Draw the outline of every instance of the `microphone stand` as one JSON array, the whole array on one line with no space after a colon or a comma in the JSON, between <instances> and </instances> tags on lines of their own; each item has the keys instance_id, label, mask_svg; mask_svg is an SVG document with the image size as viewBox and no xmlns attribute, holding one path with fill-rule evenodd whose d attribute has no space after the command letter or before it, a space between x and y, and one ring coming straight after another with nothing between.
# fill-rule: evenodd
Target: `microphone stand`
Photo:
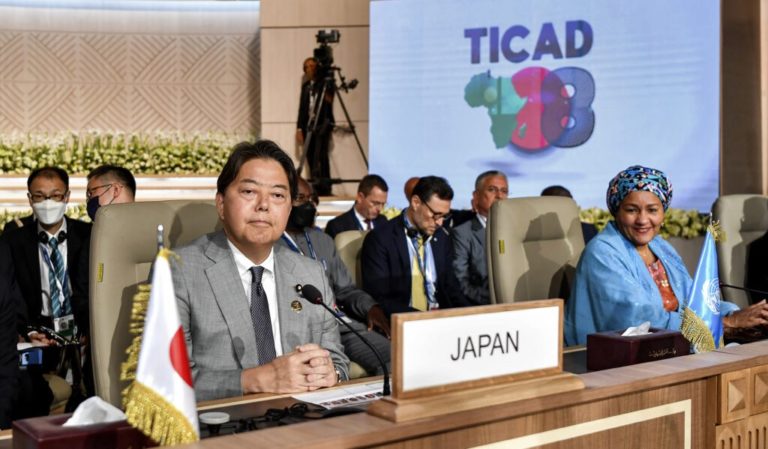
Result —
<instances>
[{"instance_id":1,"label":"microphone stand","mask_svg":"<svg viewBox=\"0 0 768 449\"><path fill-rule=\"evenodd\" d=\"M768 298L768 292L760 290L743 287L727 284L720 282L719 286L722 288L723 287L739 290L751 293L754 293L762 295L767 298Z\"/></svg>"},{"instance_id":2,"label":"microphone stand","mask_svg":"<svg viewBox=\"0 0 768 449\"><path fill-rule=\"evenodd\" d=\"M371 343L345 321L339 317L335 311L325 304L319 291L313 285L296 286L304 297L304 298L313 303L321 305L338 321L342 323L368 346L372 350L383 370L384 375L383 382L383 388L382 392L383 396L388 396L391 394L389 373L387 367L378 351L376 349ZM313 296L315 298L310 298L309 296Z\"/></svg>"}]
</instances>

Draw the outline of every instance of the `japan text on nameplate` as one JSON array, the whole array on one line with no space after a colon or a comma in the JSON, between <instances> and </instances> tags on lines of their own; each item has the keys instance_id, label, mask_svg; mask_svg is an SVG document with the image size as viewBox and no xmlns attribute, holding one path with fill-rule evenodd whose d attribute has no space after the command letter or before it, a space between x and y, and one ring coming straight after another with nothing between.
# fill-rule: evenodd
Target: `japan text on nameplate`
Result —
<instances>
[{"instance_id":1,"label":"japan text on nameplate","mask_svg":"<svg viewBox=\"0 0 768 449\"><path fill-rule=\"evenodd\" d=\"M556 299L445 310L423 313L393 314L394 382L394 396L404 398L440 391L460 389L558 373L562 371L562 326L563 300Z\"/></svg>"}]
</instances>

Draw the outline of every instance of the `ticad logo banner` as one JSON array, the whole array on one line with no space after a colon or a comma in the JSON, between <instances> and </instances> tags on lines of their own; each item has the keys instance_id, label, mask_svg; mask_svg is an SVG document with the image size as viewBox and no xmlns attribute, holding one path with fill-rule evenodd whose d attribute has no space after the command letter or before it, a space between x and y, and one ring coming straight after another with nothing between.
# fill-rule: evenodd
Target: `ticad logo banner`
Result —
<instances>
[{"instance_id":1,"label":"ticad logo banner","mask_svg":"<svg viewBox=\"0 0 768 449\"><path fill-rule=\"evenodd\" d=\"M571 148L579 146L589 140L595 125L595 115L592 105L595 95L595 83L591 74L582 68L571 66L552 70L539 66L529 66L519 70L510 77L493 76L490 70L473 76L465 88L465 102L472 107L486 107L491 120L491 132L495 146L501 148L510 145L525 152L533 153L549 148ZM533 41L529 38L530 30L522 25L515 25L503 31L498 27L464 29L464 35L470 42L470 63L480 65L485 57L489 63L498 63L501 57L511 63L518 64L530 60L539 61L546 56L554 60L581 58L587 55L592 47L594 34L591 25L583 20L565 21L564 45L560 44L554 25L549 22L542 24L531 54L525 47Z\"/></svg>"}]
</instances>

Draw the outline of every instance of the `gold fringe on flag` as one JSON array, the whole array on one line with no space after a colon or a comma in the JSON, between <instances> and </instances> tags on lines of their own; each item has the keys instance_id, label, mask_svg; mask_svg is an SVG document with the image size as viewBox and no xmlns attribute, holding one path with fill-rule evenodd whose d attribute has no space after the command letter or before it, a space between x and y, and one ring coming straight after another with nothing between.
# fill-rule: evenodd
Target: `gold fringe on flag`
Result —
<instances>
[{"instance_id":1,"label":"gold fringe on flag","mask_svg":"<svg viewBox=\"0 0 768 449\"><path fill-rule=\"evenodd\" d=\"M722 229L719 221L714 220L710 222L710 223L707 227L707 231L711 234L715 242L726 242L726 237L725 233Z\"/></svg>"},{"instance_id":2,"label":"gold fringe on flag","mask_svg":"<svg viewBox=\"0 0 768 449\"><path fill-rule=\"evenodd\" d=\"M131 386L130 391L126 397L126 414L128 422L134 427L138 429L162 446L190 443L198 441L197 433L187 418L171 403L151 389L138 382L134 381Z\"/></svg>"},{"instance_id":3,"label":"gold fringe on flag","mask_svg":"<svg viewBox=\"0 0 768 449\"><path fill-rule=\"evenodd\" d=\"M714 338L708 326L694 311L686 306L683 311L681 330L682 334L691 344L696 352L707 352L715 350Z\"/></svg>"},{"instance_id":4,"label":"gold fringe on flag","mask_svg":"<svg viewBox=\"0 0 768 449\"><path fill-rule=\"evenodd\" d=\"M121 364L121 381L135 381L144 325L149 302L151 287L147 284L142 284L138 286L138 292L134 295L132 308L131 319L129 326L129 332L134 335L132 342L126 350L127 359ZM123 405L125 409L128 393L130 392L131 384L123 390Z\"/></svg>"}]
</instances>

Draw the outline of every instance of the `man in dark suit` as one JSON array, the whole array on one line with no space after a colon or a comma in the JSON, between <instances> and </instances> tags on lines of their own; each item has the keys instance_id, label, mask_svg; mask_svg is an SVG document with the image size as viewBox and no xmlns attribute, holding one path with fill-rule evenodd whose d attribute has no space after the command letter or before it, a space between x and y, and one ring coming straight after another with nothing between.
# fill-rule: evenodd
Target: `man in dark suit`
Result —
<instances>
[{"instance_id":1,"label":"man in dark suit","mask_svg":"<svg viewBox=\"0 0 768 449\"><path fill-rule=\"evenodd\" d=\"M36 220L30 224L3 233L2 238L9 246L15 269L15 277L26 306L27 320L18 331L31 339L44 344L52 343L44 333L28 332L25 326L44 326L70 334L74 323L81 329L88 326L88 302L87 267L80 264L81 254L90 239L91 224L64 217L70 194L68 186L69 178L65 170L55 167L43 167L32 172L28 178L28 197Z\"/></svg>"},{"instance_id":2,"label":"man in dark suit","mask_svg":"<svg viewBox=\"0 0 768 449\"><path fill-rule=\"evenodd\" d=\"M492 170L480 174L476 179L472 202L476 212L475 216L470 220L454 228L452 234L454 252L453 269L463 293L472 304L479 305L490 304L485 244L485 232L489 210L494 202L508 197L508 181L506 175L500 171Z\"/></svg>"},{"instance_id":3,"label":"man in dark suit","mask_svg":"<svg viewBox=\"0 0 768 449\"><path fill-rule=\"evenodd\" d=\"M0 241L0 429L9 429L12 416L12 406L16 397L18 381L18 369L19 357L16 347L18 339L16 329L18 312L22 306L20 294L16 284L10 252L5 242Z\"/></svg>"},{"instance_id":4,"label":"man in dark suit","mask_svg":"<svg viewBox=\"0 0 768 449\"><path fill-rule=\"evenodd\" d=\"M310 199L312 196L311 185L305 180L299 177L297 198L293 203L285 231L278 243L297 253L321 262L327 276L336 299L336 304L345 315L342 319L364 336L374 346L381 356L385 364L389 365L391 348L388 338L390 331L390 325L382 309L374 299L364 291L355 286L345 266L337 252L333 239L314 226L316 207ZM363 367L367 373L381 375L383 373L378 360L369 348L345 326L340 326L341 340L345 352L350 359Z\"/></svg>"},{"instance_id":5,"label":"man in dark suit","mask_svg":"<svg viewBox=\"0 0 768 449\"><path fill-rule=\"evenodd\" d=\"M453 191L445 179L433 176L421 177L415 187L408 208L399 216L369 232L363 243L361 259L364 290L377 299L388 315L393 313L418 310L430 310L468 305L458 286L451 267L452 249L449 235L441 226L450 210Z\"/></svg>"},{"instance_id":6,"label":"man in dark suit","mask_svg":"<svg viewBox=\"0 0 768 449\"><path fill-rule=\"evenodd\" d=\"M358 187L355 203L350 210L329 221L326 226L325 231L331 238L335 238L338 233L351 230L371 230L387 222L387 218L380 214L386 204L388 195L388 188L387 184L383 178L374 174L369 174L362 179Z\"/></svg>"},{"instance_id":7,"label":"man in dark suit","mask_svg":"<svg viewBox=\"0 0 768 449\"><path fill-rule=\"evenodd\" d=\"M298 144L306 148L306 156L312 181L318 194L323 196L331 194L329 151L330 142L335 124L333 111L334 87L331 80L323 79L324 74L318 71L318 61L314 58L307 58L303 63L304 79L301 90L297 122L296 140ZM309 131L313 131L310 139L309 135ZM326 89L323 95L323 88L325 84ZM306 138L310 141L305 145Z\"/></svg>"}]
</instances>

